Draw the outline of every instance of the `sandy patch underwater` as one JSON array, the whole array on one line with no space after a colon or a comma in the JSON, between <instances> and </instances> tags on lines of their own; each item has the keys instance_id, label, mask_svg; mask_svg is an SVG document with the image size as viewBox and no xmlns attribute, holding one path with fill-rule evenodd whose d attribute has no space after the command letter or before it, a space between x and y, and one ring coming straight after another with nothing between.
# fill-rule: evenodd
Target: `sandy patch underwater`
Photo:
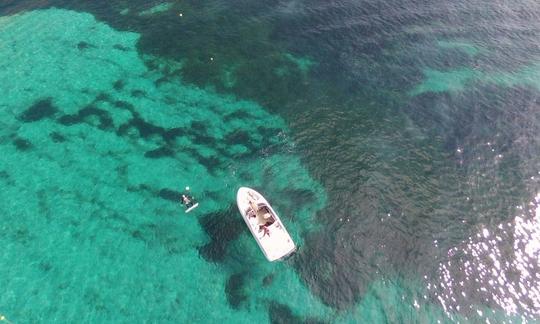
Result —
<instances>
[{"instance_id":1,"label":"sandy patch underwater","mask_svg":"<svg viewBox=\"0 0 540 324\"><path fill-rule=\"evenodd\" d=\"M136 51L137 34L113 30L88 14L49 8L0 18L0 82L4 90L0 100L0 215L2 222L0 277L0 311L15 322L72 321L94 322L171 321L177 322L226 320L236 322L268 321L281 313L330 319L333 312L314 298L288 264L267 264L246 230L235 229L239 222L233 206L236 188L242 184L264 187L274 200L282 201L283 218L294 238L301 243L304 234L317 228L313 223L315 212L324 206L326 197L322 187L312 179L294 154L284 122L255 104L184 85L179 78L148 67ZM180 189L189 184L202 203L196 214L185 217L176 199ZM304 197L302 206L290 204L295 194ZM144 58L155 66L164 65L154 58Z\"/></svg>"}]
</instances>

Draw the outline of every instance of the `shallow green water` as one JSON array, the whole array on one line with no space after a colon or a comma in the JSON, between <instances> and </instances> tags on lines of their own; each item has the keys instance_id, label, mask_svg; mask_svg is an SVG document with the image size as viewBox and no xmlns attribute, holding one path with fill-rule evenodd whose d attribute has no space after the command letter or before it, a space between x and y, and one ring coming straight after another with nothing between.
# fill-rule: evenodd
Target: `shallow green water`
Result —
<instances>
[{"instance_id":1,"label":"shallow green water","mask_svg":"<svg viewBox=\"0 0 540 324\"><path fill-rule=\"evenodd\" d=\"M2 311L17 322L56 321L132 321L142 319L149 321L214 321L226 319L236 322L267 321L268 313L260 301L270 297L290 307L299 315L327 316L331 312L312 296L293 270L285 264L267 264L246 231L236 230L230 235L237 236L229 266L218 265L200 258L199 251L209 240L197 217L233 206L236 188L246 180L254 187L260 186L265 177L272 176L271 187L274 198L294 190L305 191L318 198L309 204L291 208L296 217L287 219L287 226L301 244L301 233L313 230L312 215L324 205L324 190L311 179L295 154L280 147L290 145L284 120L269 114L257 104L187 86L177 79L155 82L164 75L147 68L135 50L138 34L115 31L88 14L51 9L2 18L1 83L10 87L0 101L2 130L2 185L3 252L0 270L3 290L1 298ZM225 289L229 277L237 271L246 271L247 290L251 290L247 309L230 309ZM186 216L176 196L189 184L202 206L195 212ZM242 225L234 212L222 215L223 227ZM261 150L269 150L261 160L251 156ZM231 143L240 138L250 146Z\"/></svg>"}]
</instances>

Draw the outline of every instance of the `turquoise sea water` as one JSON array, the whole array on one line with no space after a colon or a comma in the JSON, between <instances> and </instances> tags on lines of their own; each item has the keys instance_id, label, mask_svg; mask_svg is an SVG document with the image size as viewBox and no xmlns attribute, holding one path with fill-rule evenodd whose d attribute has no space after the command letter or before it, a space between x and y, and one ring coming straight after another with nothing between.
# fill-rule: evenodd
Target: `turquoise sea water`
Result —
<instances>
[{"instance_id":1,"label":"turquoise sea water","mask_svg":"<svg viewBox=\"0 0 540 324\"><path fill-rule=\"evenodd\" d=\"M509 7L502 3L431 3L315 2L279 1L268 5L256 2L102 1L93 2L9 1L0 6L0 199L1 239L0 268L0 314L13 323L69 322L278 323L521 322L538 320L540 312L540 207L540 139L540 98L539 5L524 0ZM286 262L267 263L236 210L235 195L239 186L250 186L262 192L272 202L300 249ZM178 197L188 185L201 206L186 216Z\"/></svg>"}]
</instances>

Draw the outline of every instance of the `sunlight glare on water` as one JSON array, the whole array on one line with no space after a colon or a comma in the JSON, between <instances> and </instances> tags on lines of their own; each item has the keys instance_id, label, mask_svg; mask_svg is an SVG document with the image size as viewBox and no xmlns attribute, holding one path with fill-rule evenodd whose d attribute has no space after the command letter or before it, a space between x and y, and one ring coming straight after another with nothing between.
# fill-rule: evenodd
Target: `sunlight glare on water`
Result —
<instances>
[{"instance_id":1,"label":"sunlight glare on water","mask_svg":"<svg viewBox=\"0 0 540 324\"><path fill-rule=\"evenodd\" d=\"M540 303L539 261L540 245L540 192L527 206L517 206L516 210L519 214L512 221L499 224L491 233L486 227L480 230L463 244L448 251L449 261L439 264L441 293L437 296L445 311L451 317L451 311L463 311L467 314L467 308L482 317L484 312L483 308L463 303L469 296L480 297L487 301L489 305L496 305L509 315L521 315L521 319L525 321L539 315Z\"/></svg>"}]
</instances>

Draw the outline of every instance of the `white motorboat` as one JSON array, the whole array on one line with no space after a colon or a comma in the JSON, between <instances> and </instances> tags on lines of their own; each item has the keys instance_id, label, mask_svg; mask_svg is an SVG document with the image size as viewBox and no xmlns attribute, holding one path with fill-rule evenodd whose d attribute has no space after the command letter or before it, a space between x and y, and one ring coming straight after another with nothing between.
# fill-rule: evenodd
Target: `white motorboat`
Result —
<instances>
[{"instance_id":1,"label":"white motorboat","mask_svg":"<svg viewBox=\"0 0 540 324\"><path fill-rule=\"evenodd\" d=\"M257 243L268 260L273 261L282 259L296 251L296 247L292 239L276 213L265 198L261 194L254 190L246 187L240 187L237 193L237 204L241 214Z\"/></svg>"}]
</instances>

